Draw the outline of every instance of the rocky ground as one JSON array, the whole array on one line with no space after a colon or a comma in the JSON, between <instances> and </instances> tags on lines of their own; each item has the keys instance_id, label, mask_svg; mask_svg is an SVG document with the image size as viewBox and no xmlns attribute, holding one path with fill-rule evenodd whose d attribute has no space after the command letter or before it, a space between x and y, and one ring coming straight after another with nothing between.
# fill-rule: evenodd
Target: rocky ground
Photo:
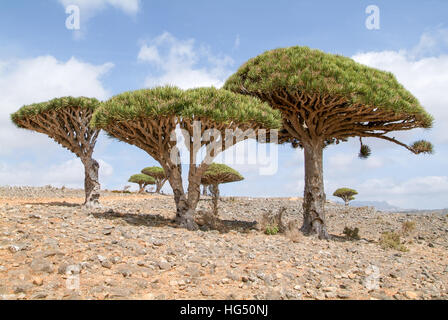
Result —
<instances>
[{"instance_id":1,"label":"rocky ground","mask_svg":"<svg viewBox=\"0 0 448 320\"><path fill-rule=\"evenodd\" d=\"M104 209L92 212L81 209L83 191L47 187L43 188L0 188L0 299L448 299L448 217L440 214L394 214L377 212L370 208L348 208L332 203L327 204L329 231L333 236L332 240L324 241L298 234L266 235L260 228L260 223L267 212L276 212L282 207L286 208L284 220L301 222L301 199L269 199L225 198L220 203L219 231L203 227L203 231L192 232L177 228L173 223L174 205L172 198L167 196L103 193L102 198ZM388 231L400 232L405 221L415 221L415 230L402 238L408 251L381 248L379 241L382 233ZM345 226L359 228L361 240L347 240L343 234ZM209 202L205 200L200 203L201 210L209 209Z\"/></svg>"}]
</instances>

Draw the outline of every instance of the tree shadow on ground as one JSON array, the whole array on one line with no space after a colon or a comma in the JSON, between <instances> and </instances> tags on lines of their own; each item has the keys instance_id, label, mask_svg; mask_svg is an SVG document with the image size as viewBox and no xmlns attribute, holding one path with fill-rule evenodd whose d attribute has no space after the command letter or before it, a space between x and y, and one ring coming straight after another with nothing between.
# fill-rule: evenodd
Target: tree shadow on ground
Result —
<instances>
[{"instance_id":1,"label":"tree shadow on ground","mask_svg":"<svg viewBox=\"0 0 448 320\"><path fill-rule=\"evenodd\" d=\"M134 226L157 227L164 227L181 228L174 219L167 218L157 214L143 214L123 213L112 211L105 212L95 212L90 215L98 219L115 220L120 220ZM216 223L212 225L207 224L200 227L201 231L218 231L221 233L227 233L233 230L241 233L245 233L256 229L257 222L253 222L234 220L223 220L217 219Z\"/></svg>"},{"instance_id":2,"label":"tree shadow on ground","mask_svg":"<svg viewBox=\"0 0 448 320\"><path fill-rule=\"evenodd\" d=\"M71 208L77 207L81 208L83 206L80 204L64 202L42 202L40 203L25 203L24 205L43 206L62 207L73 207Z\"/></svg>"},{"instance_id":3,"label":"tree shadow on ground","mask_svg":"<svg viewBox=\"0 0 448 320\"><path fill-rule=\"evenodd\" d=\"M369 243L375 243L375 241L373 240L368 239L364 238L356 239L352 239L348 238L345 236L330 234L331 240L338 242L354 242L365 241Z\"/></svg>"},{"instance_id":4,"label":"tree shadow on ground","mask_svg":"<svg viewBox=\"0 0 448 320\"><path fill-rule=\"evenodd\" d=\"M164 226L173 227L178 227L173 219L166 218L160 215L156 214L141 214L123 213L112 211L105 212L95 212L90 215L98 219L115 220L120 220L134 226L157 227L166 227Z\"/></svg>"},{"instance_id":5,"label":"tree shadow on ground","mask_svg":"<svg viewBox=\"0 0 448 320\"><path fill-rule=\"evenodd\" d=\"M201 226L201 230L206 231L217 231L221 233L227 233L231 231L235 231L241 233L247 233L253 230L257 230L258 222L254 221L253 222L238 220L226 220L216 219L216 222L213 224L206 224Z\"/></svg>"}]
</instances>

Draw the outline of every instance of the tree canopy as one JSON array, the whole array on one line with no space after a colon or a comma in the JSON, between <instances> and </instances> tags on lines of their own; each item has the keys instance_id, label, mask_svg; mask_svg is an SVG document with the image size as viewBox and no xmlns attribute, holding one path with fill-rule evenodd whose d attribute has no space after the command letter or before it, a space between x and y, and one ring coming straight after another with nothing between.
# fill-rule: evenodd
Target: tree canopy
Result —
<instances>
[{"instance_id":1,"label":"tree canopy","mask_svg":"<svg viewBox=\"0 0 448 320\"><path fill-rule=\"evenodd\" d=\"M347 105L360 107L365 106L372 106L383 110L415 117L416 124L426 128L431 127L433 119L424 109L416 98L400 84L392 73L378 70L358 63L347 57L325 53L319 50L296 46L268 51L248 61L226 82L225 88L237 92L243 93L248 92L254 94L261 91L263 95L286 93L295 94L298 92L316 93L322 96L328 95L342 98Z\"/></svg>"},{"instance_id":2,"label":"tree canopy","mask_svg":"<svg viewBox=\"0 0 448 320\"><path fill-rule=\"evenodd\" d=\"M221 184L240 181L245 179L239 172L232 168L224 164L212 163L205 172L200 182L204 185L208 185Z\"/></svg>"},{"instance_id":3,"label":"tree canopy","mask_svg":"<svg viewBox=\"0 0 448 320\"><path fill-rule=\"evenodd\" d=\"M160 167L149 167L142 169L141 173L152 177L156 179L162 179L166 177L166 175L164 169Z\"/></svg>"},{"instance_id":4,"label":"tree canopy","mask_svg":"<svg viewBox=\"0 0 448 320\"><path fill-rule=\"evenodd\" d=\"M158 161L166 173L169 182L173 190L177 211L176 219L180 225L192 230L197 229L197 225L194 221L194 215L200 196L200 189L201 177L215 157L221 152L241 141L250 138L245 132L250 129L256 135L259 130L279 129L281 125L281 114L262 101L255 97L245 96L221 89L211 88L201 88L184 91L175 87L166 86L129 92L118 95L105 102L94 114L91 125L97 128L104 129L110 136L119 140L136 146L144 150L151 156ZM180 161L180 152L177 146L178 138L175 130L179 126L182 130L185 144L190 154L190 161L188 177L188 191L186 194L182 181L182 167ZM197 152L205 145L207 152L206 157L198 163ZM196 130L198 123L201 131Z\"/></svg>"},{"instance_id":5,"label":"tree canopy","mask_svg":"<svg viewBox=\"0 0 448 320\"><path fill-rule=\"evenodd\" d=\"M156 193L160 194L162 188L168 179L164 169L160 167L146 167L148 168L144 168L141 172L145 174L154 178L156 182Z\"/></svg>"},{"instance_id":6,"label":"tree canopy","mask_svg":"<svg viewBox=\"0 0 448 320\"><path fill-rule=\"evenodd\" d=\"M99 107L100 103L97 99L82 97L77 98L73 97L63 97L44 102L24 106L16 112L11 115L11 119L16 126L45 134L66 148L80 157L91 155L94 146L99 133L99 129L93 129L88 126L94 111Z\"/></svg>"},{"instance_id":7,"label":"tree canopy","mask_svg":"<svg viewBox=\"0 0 448 320\"><path fill-rule=\"evenodd\" d=\"M152 185L156 183L154 178L149 176L145 174L134 174L136 175L133 175L129 178L128 182L139 184L150 185Z\"/></svg>"},{"instance_id":8,"label":"tree canopy","mask_svg":"<svg viewBox=\"0 0 448 320\"><path fill-rule=\"evenodd\" d=\"M350 188L338 188L333 194L333 196L341 198L343 201L344 199L345 204L348 205L349 201L356 199L353 197L359 193L355 190Z\"/></svg>"},{"instance_id":9,"label":"tree canopy","mask_svg":"<svg viewBox=\"0 0 448 320\"><path fill-rule=\"evenodd\" d=\"M235 94L229 91L212 88L200 88L184 91L176 87L165 86L122 93L110 99L95 115L92 121L93 126L105 128L113 122L138 120L144 117L149 119L154 118L175 116L185 119L195 120L206 119L219 123L228 123L234 121L241 123L252 123L269 128L277 128L281 127L280 114L272 111L268 104L263 103L257 99Z\"/></svg>"},{"instance_id":10,"label":"tree canopy","mask_svg":"<svg viewBox=\"0 0 448 320\"><path fill-rule=\"evenodd\" d=\"M212 197L213 213L216 217L218 214L218 203L220 196L219 184L234 182L244 180L243 176L239 172L232 168L224 164L212 163L205 172L202 177L201 182L204 186L208 186Z\"/></svg>"},{"instance_id":11,"label":"tree canopy","mask_svg":"<svg viewBox=\"0 0 448 320\"><path fill-rule=\"evenodd\" d=\"M134 174L136 175L132 175L129 179L128 182L133 183L135 183L139 185L139 193L143 193L145 192L145 188L149 185L153 185L156 184L156 180L154 178L144 174Z\"/></svg>"},{"instance_id":12,"label":"tree canopy","mask_svg":"<svg viewBox=\"0 0 448 320\"><path fill-rule=\"evenodd\" d=\"M63 97L44 102L24 106L16 112L11 115L11 119L16 126L45 134L67 149L77 155L83 163L85 168L85 184L86 200L84 205L87 207L99 207L100 187L98 176L99 165L97 161L92 158L94 149L100 130L89 126L94 111L99 107L100 103L97 99L82 97Z\"/></svg>"},{"instance_id":13,"label":"tree canopy","mask_svg":"<svg viewBox=\"0 0 448 320\"><path fill-rule=\"evenodd\" d=\"M416 153L427 152L428 149L415 149L385 135L386 133L397 130L406 130L414 128L432 128L433 117L427 113L416 98L398 82L392 73L378 70L358 63L347 57L325 53L319 50L296 46L268 51L248 61L233 75L227 81L224 88L236 92L256 96L269 103L273 107L282 111L284 115L284 130L289 139L285 139L303 146L304 140L320 137L328 143L337 142L354 136L381 138L401 145Z\"/></svg>"},{"instance_id":14,"label":"tree canopy","mask_svg":"<svg viewBox=\"0 0 448 320\"><path fill-rule=\"evenodd\" d=\"M11 119L20 127L22 127L18 120L44 113L50 111L55 111L71 107L85 109L95 111L100 104L98 100L94 98L80 97L71 97L70 96L66 97L56 98L49 101L27 105L21 108L16 112L11 115Z\"/></svg>"}]
</instances>

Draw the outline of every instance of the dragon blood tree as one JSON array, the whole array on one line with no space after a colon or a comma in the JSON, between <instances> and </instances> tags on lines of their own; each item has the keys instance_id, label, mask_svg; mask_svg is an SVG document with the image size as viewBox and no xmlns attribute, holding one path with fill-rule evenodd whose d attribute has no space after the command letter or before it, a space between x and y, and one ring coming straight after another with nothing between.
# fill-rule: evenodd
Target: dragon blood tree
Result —
<instances>
[{"instance_id":1,"label":"dragon blood tree","mask_svg":"<svg viewBox=\"0 0 448 320\"><path fill-rule=\"evenodd\" d=\"M389 132L432 127L433 120L414 96L398 83L393 74L377 70L357 63L349 58L303 47L298 46L268 51L248 61L233 75L227 81L224 88L234 92L257 97L266 102L273 108L281 111L283 119L283 128L279 134L279 143L289 142L295 147L303 147L305 156L305 184L303 208L304 212L304 222L301 230L305 233L317 233L320 238L329 238L327 231L324 211L325 199L323 176L323 150L327 145L344 141L351 137L370 137L382 139L399 145L416 154L432 152L432 144L422 141L409 145L387 135ZM360 156L365 157L370 154L370 149L363 144Z\"/></svg>"},{"instance_id":2,"label":"dragon blood tree","mask_svg":"<svg viewBox=\"0 0 448 320\"><path fill-rule=\"evenodd\" d=\"M88 208L99 207L100 187L98 176L99 164L92 156L94 149L100 130L90 128L89 125L94 111L101 103L97 100L92 98L78 97L80 98L68 97L63 97L46 102L25 106L11 115L11 120L20 128L24 128L45 134L54 140L59 144L72 152L81 159L85 169L85 199L84 206Z\"/></svg>"},{"instance_id":3,"label":"dragon blood tree","mask_svg":"<svg viewBox=\"0 0 448 320\"><path fill-rule=\"evenodd\" d=\"M223 164L212 163L205 172L202 177L201 182L204 186L208 186L212 196L213 206L213 212L216 216L218 213L218 203L220 196L219 185L222 184L240 181L245 179L239 172L228 166Z\"/></svg>"},{"instance_id":4,"label":"dragon blood tree","mask_svg":"<svg viewBox=\"0 0 448 320\"><path fill-rule=\"evenodd\" d=\"M139 188L139 193L144 193L147 186L150 185L155 185L156 183L155 179L152 177L145 174L134 174L136 175L132 175L129 179L128 182L138 184Z\"/></svg>"},{"instance_id":5,"label":"dragon blood tree","mask_svg":"<svg viewBox=\"0 0 448 320\"><path fill-rule=\"evenodd\" d=\"M155 193L160 194L162 188L166 182L167 181L167 177L163 168L159 167L149 167L145 168L141 171L142 173L151 177L155 180L156 189Z\"/></svg>"},{"instance_id":6,"label":"dragon blood tree","mask_svg":"<svg viewBox=\"0 0 448 320\"><path fill-rule=\"evenodd\" d=\"M196 230L198 227L194 220L194 215L200 196L200 186L202 176L219 153L229 148L235 144L252 136L247 131L257 132L262 129L277 129L281 127L281 117L279 112L274 110L256 98L236 94L229 91L212 88L202 88L185 91L174 87L159 87L151 89L146 89L120 94L106 102L95 112L91 124L99 129L104 129L110 136L138 147L145 151L158 162L164 170L173 192L177 210L176 219L179 225L190 230ZM184 189L182 178L182 167L178 144L182 139L189 153L188 189ZM201 149L207 151L202 160L198 160ZM182 134L175 133L177 127Z\"/></svg>"},{"instance_id":7,"label":"dragon blood tree","mask_svg":"<svg viewBox=\"0 0 448 320\"><path fill-rule=\"evenodd\" d=\"M349 202L356 199L353 197L359 193L356 190L348 188L338 188L333 194L333 196L341 198L344 202L346 206L349 206Z\"/></svg>"}]
</instances>

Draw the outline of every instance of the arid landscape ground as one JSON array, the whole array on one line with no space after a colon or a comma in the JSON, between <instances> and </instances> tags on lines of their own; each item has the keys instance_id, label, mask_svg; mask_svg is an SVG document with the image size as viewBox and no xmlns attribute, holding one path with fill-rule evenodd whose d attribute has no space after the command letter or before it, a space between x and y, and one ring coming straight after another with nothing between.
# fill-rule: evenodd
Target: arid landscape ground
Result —
<instances>
[{"instance_id":1,"label":"arid landscape ground","mask_svg":"<svg viewBox=\"0 0 448 320\"><path fill-rule=\"evenodd\" d=\"M201 231L193 232L177 228L172 220L176 214L172 196L121 194L104 191L101 199L104 209L89 212L79 207L83 200L83 191L48 187L38 188L16 188L2 187L0 191L0 299L278 299L448 299L448 217L442 214L380 213L371 208L347 208L340 204L327 203L327 213L331 242L297 234L266 235L258 223L268 211L274 213L285 206L284 222L296 220L301 223L301 199L271 199L223 198L220 204L219 231L203 227ZM401 232L403 223L414 222L415 228L401 239L406 250L384 249L380 242L381 234L388 231ZM359 228L360 240L347 240L343 233L344 227ZM200 210L207 210L211 202L206 199L200 202Z\"/></svg>"}]
</instances>

